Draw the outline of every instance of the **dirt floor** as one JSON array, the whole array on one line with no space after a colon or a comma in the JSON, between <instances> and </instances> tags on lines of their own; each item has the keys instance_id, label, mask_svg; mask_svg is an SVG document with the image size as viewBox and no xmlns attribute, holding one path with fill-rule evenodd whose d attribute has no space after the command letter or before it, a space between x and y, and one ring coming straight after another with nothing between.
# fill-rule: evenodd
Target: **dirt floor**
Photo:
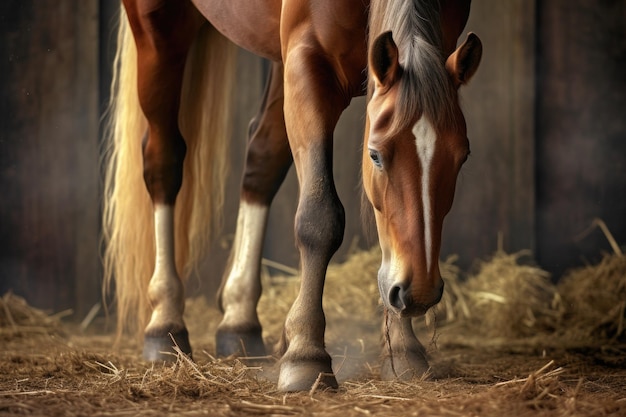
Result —
<instances>
[{"instance_id":1,"label":"dirt floor","mask_svg":"<svg viewBox=\"0 0 626 417\"><path fill-rule=\"evenodd\" d=\"M462 300L457 296L473 285L474 293L484 293L468 280L468 287L448 286L448 292L458 297L443 300L441 311L416 327L431 356L432 373L428 378L406 382L382 382L378 376L378 356L380 352L380 310L376 303L375 282L353 296L355 306L335 304L332 298L325 303L328 319L327 343L341 388L334 391L315 389L305 393L284 394L276 391L273 357L260 365L245 364L236 359L220 360L214 358L213 334L220 314L202 298L189 300L186 313L194 350L194 362L181 355L174 364L149 364L141 361L139 344L132 341L121 349L113 349L114 337L102 330L97 320L85 330L30 307L19 297L7 293L0 301L0 415L93 416L207 415L212 416L363 416L626 416L626 346L623 329L624 308L618 309L617 327L607 323L606 316L591 331L581 327L571 337L562 328L574 314L554 301L566 296L556 291L540 309L522 307L525 327L514 334L496 323L482 316L461 319L464 310L480 311L468 295ZM271 306L282 315L294 291L290 281L275 278L265 282L266 292L260 306L261 312ZM520 264L517 256L507 256L499 267L542 276L542 272ZM280 327L271 316L261 314L268 346L273 343ZM375 255L354 260L360 270L375 268L378 261ZM333 293L333 274L346 275L351 269L329 271L329 293ZM489 293L487 297L503 305L504 294ZM504 314L493 306L485 311L497 316ZM478 324L488 322L490 331ZM446 273L456 273L452 264Z\"/></svg>"}]
</instances>

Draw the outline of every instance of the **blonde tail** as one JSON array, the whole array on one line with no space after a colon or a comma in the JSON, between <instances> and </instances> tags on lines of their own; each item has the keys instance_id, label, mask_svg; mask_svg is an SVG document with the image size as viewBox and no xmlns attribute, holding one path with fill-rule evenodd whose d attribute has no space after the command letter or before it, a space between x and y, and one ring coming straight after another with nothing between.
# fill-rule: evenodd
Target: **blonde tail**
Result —
<instances>
[{"instance_id":1,"label":"blonde tail","mask_svg":"<svg viewBox=\"0 0 626 417\"><path fill-rule=\"evenodd\" d=\"M147 130L147 124L139 105L137 94L137 57L135 45L125 14L122 10L118 35L118 49L116 54L109 112L109 123L105 149L105 174L103 222L105 250L104 257L104 285L106 291L110 291L114 280L118 320L118 336L128 332L142 332L151 314L146 290L154 268L155 253L154 241L153 209L143 178L142 139ZM184 167L183 185L176 202L176 261L179 275L185 280L206 253L211 235L220 224L223 202L223 189L228 169L229 118L232 106L232 86L234 82L236 47L210 25L205 24L191 48L186 65L179 117L179 124L187 145L187 154Z\"/></svg>"}]
</instances>

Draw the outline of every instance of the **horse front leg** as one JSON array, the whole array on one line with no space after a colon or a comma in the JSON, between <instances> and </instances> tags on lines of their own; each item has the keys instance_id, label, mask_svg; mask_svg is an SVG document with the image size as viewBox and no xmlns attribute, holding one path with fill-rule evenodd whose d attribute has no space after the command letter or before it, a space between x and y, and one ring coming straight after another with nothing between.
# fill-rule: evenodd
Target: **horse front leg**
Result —
<instances>
[{"instance_id":1,"label":"horse front leg","mask_svg":"<svg viewBox=\"0 0 626 417\"><path fill-rule=\"evenodd\" d=\"M153 311L144 333L144 358L148 360L171 360L174 343L185 353L191 353L187 330L183 320L184 302L184 288L176 269L174 241L174 205L183 180L183 162L187 148L178 126L178 116L184 68L188 50L202 22L190 3L180 3L176 1L142 0L125 0L124 4L137 48L138 79L137 77L139 102L148 123L148 132L143 144L144 180L152 201L154 210L155 242L156 255L154 272L148 286L148 297Z\"/></svg>"},{"instance_id":2,"label":"horse front leg","mask_svg":"<svg viewBox=\"0 0 626 417\"><path fill-rule=\"evenodd\" d=\"M228 268L224 276L218 296L218 303L224 314L216 335L216 348L218 356L228 356L234 354L240 356L262 356L266 354L262 334L262 330L257 313L257 306L261 293L260 271L263 241L265 233L270 205L292 163L292 159L284 123L283 106L284 100L282 63L273 63L259 113L251 122L249 132L250 137L242 185L235 237Z\"/></svg>"},{"instance_id":3,"label":"horse front leg","mask_svg":"<svg viewBox=\"0 0 626 417\"><path fill-rule=\"evenodd\" d=\"M384 380L393 380L398 379L406 381L415 378L420 378L428 372L429 368L425 350L415 335L412 325L412 321L410 317L399 317L385 310L383 329L383 342L381 372L381 378Z\"/></svg>"},{"instance_id":4,"label":"horse front leg","mask_svg":"<svg viewBox=\"0 0 626 417\"><path fill-rule=\"evenodd\" d=\"M331 366L331 358L325 349L324 339L325 329L325 317L322 305L322 298L326 272L330 260L342 242L345 224L344 210L336 191L333 177L332 160L333 132L339 116L349 101L343 99L332 82L335 78L330 64L313 48L300 47L291 51L285 62L285 120L298 177L300 192L295 221L295 231L296 243L300 253L302 276L299 293L286 318L281 345L282 358L280 364L278 388L283 391L297 391L308 390L316 383L329 387L338 387Z\"/></svg>"}]
</instances>

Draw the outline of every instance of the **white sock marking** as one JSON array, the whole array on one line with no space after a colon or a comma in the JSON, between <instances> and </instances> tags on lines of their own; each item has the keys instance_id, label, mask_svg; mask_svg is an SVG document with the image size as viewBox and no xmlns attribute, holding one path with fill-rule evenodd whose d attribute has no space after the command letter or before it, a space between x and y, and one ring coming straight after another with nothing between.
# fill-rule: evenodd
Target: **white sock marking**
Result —
<instances>
[{"instance_id":1,"label":"white sock marking","mask_svg":"<svg viewBox=\"0 0 626 417\"><path fill-rule=\"evenodd\" d=\"M154 272L149 284L149 296L154 308L150 322L150 326L156 326L162 323L178 323L182 325L184 306L184 288L176 270L174 242L174 207L167 205L156 205L154 210L155 243L156 255Z\"/></svg>"},{"instance_id":2,"label":"white sock marking","mask_svg":"<svg viewBox=\"0 0 626 417\"><path fill-rule=\"evenodd\" d=\"M176 274L174 244L174 240L173 207L165 205L156 205L154 211L155 243L156 249L155 275L159 275L171 273Z\"/></svg>"},{"instance_id":3,"label":"white sock marking","mask_svg":"<svg viewBox=\"0 0 626 417\"><path fill-rule=\"evenodd\" d=\"M239 208L235 240L233 244L233 263L221 297L225 311L224 322L248 320L256 319L256 303L260 294L259 271L263 241L269 209L264 205L252 204L242 201Z\"/></svg>"}]
</instances>

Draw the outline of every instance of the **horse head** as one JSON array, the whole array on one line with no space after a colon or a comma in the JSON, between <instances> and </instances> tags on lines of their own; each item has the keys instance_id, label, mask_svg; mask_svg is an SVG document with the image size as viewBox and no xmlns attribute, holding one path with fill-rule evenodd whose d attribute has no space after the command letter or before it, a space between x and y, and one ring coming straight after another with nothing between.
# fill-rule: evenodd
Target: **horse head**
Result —
<instances>
[{"instance_id":1,"label":"horse head","mask_svg":"<svg viewBox=\"0 0 626 417\"><path fill-rule=\"evenodd\" d=\"M469 80L477 69L482 53L482 45L477 35L469 34L466 41L445 60L440 52L416 39L417 57L410 62L399 50L390 31L377 36L370 49L369 56L370 86L363 156L363 186L368 199L373 206L382 254L382 261L378 276L378 285L384 306L391 312L401 316L419 316L441 299L444 284L439 271L439 257L443 222L452 205L458 173L470 152L465 120L458 101L458 88Z\"/></svg>"}]
</instances>

